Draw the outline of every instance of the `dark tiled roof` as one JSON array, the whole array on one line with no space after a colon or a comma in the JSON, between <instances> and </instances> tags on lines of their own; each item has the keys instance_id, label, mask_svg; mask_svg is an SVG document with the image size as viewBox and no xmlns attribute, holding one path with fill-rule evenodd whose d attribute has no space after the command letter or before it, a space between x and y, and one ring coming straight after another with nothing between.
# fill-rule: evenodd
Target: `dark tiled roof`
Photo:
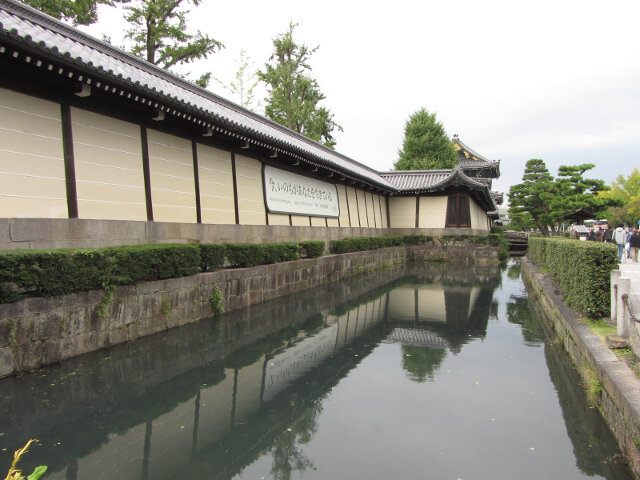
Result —
<instances>
[{"instance_id":1,"label":"dark tiled roof","mask_svg":"<svg viewBox=\"0 0 640 480\"><path fill-rule=\"evenodd\" d=\"M453 169L433 170L399 171L383 172L380 175L401 191L423 191L430 192L439 190L452 185L463 185L473 189L487 190L486 184L467 177L459 166Z\"/></svg>"},{"instance_id":2,"label":"dark tiled roof","mask_svg":"<svg viewBox=\"0 0 640 480\"><path fill-rule=\"evenodd\" d=\"M402 171L381 172L380 175L399 190L416 190L429 188L442 182L451 174L452 169L446 170L424 170Z\"/></svg>"},{"instance_id":3,"label":"dark tiled roof","mask_svg":"<svg viewBox=\"0 0 640 480\"><path fill-rule=\"evenodd\" d=\"M348 175L353 175L388 189L392 187L372 169L304 137L282 126L167 72L139 58L98 40L27 6L11 0L0 0L0 38L8 36L44 53L71 63L78 68L110 77L115 84L129 87L181 108L209 118L213 122L224 125L270 144L274 143L284 149L289 149L318 161L323 166L331 167Z\"/></svg>"},{"instance_id":4,"label":"dark tiled roof","mask_svg":"<svg viewBox=\"0 0 640 480\"><path fill-rule=\"evenodd\" d=\"M491 177L496 179L499 175L499 168L500 160L495 161L490 160L476 152L460 141L458 136L454 134L453 141L454 145L458 152L459 163L457 164L463 168L486 169L495 170L495 175Z\"/></svg>"},{"instance_id":5,"label":"dark tiled roof","mask_svg":"<svg viewBox=\"0 0 640 480\"><path fill-rule=\"evenodd\" d=\"M453 169L412 171L402 171L382 172L380 175L396 187L400 193L425 193L442 191L451 186L464 186L473 191L476 198L483 206L489 210L495 210L496 206L492 197L486 184L471 178L465 175L461 167L459 165Z\"/></svg>"}]
</instances>

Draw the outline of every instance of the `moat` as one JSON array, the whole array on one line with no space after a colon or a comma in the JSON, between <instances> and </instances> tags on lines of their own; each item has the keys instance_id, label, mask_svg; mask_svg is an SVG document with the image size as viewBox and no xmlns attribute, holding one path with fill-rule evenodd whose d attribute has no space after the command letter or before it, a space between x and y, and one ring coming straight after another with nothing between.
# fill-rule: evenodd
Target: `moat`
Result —
<instances>
[{"instance_id":1,"label":"moat","mask_svg":"<svg viewBox=\"0 0 640 480\"><path fill-rule=\"evenodd\" d=\"M585 388L559 342L530 308L516 259L505 269L447 264L424 264L383 270L227 314L71 360L36 372L0 380L0 471L7 471L13 452L31 438L39 439L21 465L26 473L41 463L50 466L46 479L323 479L356 478L383 479L414 479L585 478L630 479L612 435L595 409L590 407Z\"/></svg>"}]
</instances>

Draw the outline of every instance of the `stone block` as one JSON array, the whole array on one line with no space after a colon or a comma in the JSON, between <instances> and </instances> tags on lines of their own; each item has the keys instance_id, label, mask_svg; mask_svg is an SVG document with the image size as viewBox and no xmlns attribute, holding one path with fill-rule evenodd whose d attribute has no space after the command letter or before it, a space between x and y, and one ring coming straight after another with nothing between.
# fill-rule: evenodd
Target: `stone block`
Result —
<instances>
[{"instance_id":1,"label":"stone block","mask_svg":"<svg viewBox=\"0 0 640 480\"><path fill-rule=\"evenodd\" d=\"M0 218L0 244L3 244L11 242L11 228L10 230L11 219L7 218Z\"/></svg>"},{"instance_id":2,"label":"stone block","mask_svg":"<svg viewBox=\"0 0 640 480\"><path fill-rule=\"evenodd\" d=\"M11 375L15 373L15 365L14 354L13 350L9 347L0 347L0 378L5 377Z\"/></svg>"},{"instance_id":3,"label":"stone block","mask_svg":"<svg viewBox=\"0 0 640 480\"><path fill-rule=\"evenodd\" d=\"M44 340L42 351L43 351L43 365L57 363L62 360L61 353L61 343L56 340Z\"/></svg>"},{"instance_id":4,"label":"stone block","mask_svg":"<svg viewBox=\"0 0 640 480\"><path fill-rule=\"evenodd\" d=\"M11 240L15 242L51 242L53 239L53 228L51 219L40 219L18 218L10 219L10 232Z\"/></svg>"}]
</instances>

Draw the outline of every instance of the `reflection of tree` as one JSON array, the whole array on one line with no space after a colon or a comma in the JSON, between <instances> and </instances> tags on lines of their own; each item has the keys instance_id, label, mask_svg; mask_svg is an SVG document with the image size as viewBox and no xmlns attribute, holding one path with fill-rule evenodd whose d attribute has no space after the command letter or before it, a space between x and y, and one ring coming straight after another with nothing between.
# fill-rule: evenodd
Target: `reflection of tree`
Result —
<instances>
[{"instance_id":1,"label":"reflection of tree","mask_svg":"<svg viewBox=\"0 0 640 480\"><path fill-rule=\"evenodd\" d=\"M509 266L507 271L507 275L509 279L515 280L519 280L521 275L521 262L519 261L513 261Z\"/></svg>"},{"instance_id":2,"label":"reflection of tree","mask_svg":"<svg viewBox=\"0 0 640 480\"><path fill-rule=\"evenodd\" d=\"M402 346L403 357L402 360L402 366L406 373L408 378L419 383L423 383L428 380L432 381L436 372L446 355L446 349L411 346Z\"/></svg>"},{"instance_id":3,"label":"reflection of tree","mask_svg":"<svg viewBox=\"0 0 640 480\"><path fill-rule=\"evenodd\" d=\"M308 468L315 470L313 463L302 451L300 445L307 444L313 437L317 430L317 416L321 409L318 404L306 410L293 426L284 431L282 435L275 440L272 452L273 463L271 473L276 480L289 480L293 471L303 472Z\"/></svg>"},{"instance_id":4,"label":"reflection of tree","mask_svg":"<svg viewBox=\"0 0 640 480\"><path fill-rule=\"evenodd\" d=\"M526 344L530 346L536 346L543 342L544 336L540 322L533 319L527 298L521 297L511 296L509 303L507 303L507 315L510 323L517 324L522 326L522 334Z\"/></svg>"}]
</instances>

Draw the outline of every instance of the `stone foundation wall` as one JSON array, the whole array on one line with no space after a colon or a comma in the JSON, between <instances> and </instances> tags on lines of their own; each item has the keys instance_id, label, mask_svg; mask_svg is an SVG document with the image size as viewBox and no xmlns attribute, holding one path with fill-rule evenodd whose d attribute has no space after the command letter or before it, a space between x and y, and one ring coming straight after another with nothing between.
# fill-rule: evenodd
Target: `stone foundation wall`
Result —
<instances>
[{"instance_id":1,"label":"stone foundation wall","mask_svg":"<svg viewBox=\"0 0 640 480\"><path fill-rule=\"evenodd\" d=\"M623 361L619 360L597 335L593 333L576 312L564 304L558 288L550 277L539 272L535 266L527 260L522 261L522 278L529 292L529 298L538 304L545 320L551 323L583 379L587 390L594 384L602 386L600 392L594 395L599 410L610 427L636 478L640 478L640 381Z\"/></svg>"},{"instance_id":2,"label":"stone foundation wall","mask_svg":"<svg viewBox=\"0 0 640 480\"><path fill-rule=\"evenodd\" d=\"M347 237L401 235L406 234L421 234L438 236L445 234L459 234L486 235L487 231L461 228L457 229L404 229L349 227L337 227L229 225L135 221L75 219L16 218L0 218L0 250L18 249L85 248L98 248L110 246L162 243L260 243L290 241L321 240L326 242Z\"/></svg>"}]
</instances>

